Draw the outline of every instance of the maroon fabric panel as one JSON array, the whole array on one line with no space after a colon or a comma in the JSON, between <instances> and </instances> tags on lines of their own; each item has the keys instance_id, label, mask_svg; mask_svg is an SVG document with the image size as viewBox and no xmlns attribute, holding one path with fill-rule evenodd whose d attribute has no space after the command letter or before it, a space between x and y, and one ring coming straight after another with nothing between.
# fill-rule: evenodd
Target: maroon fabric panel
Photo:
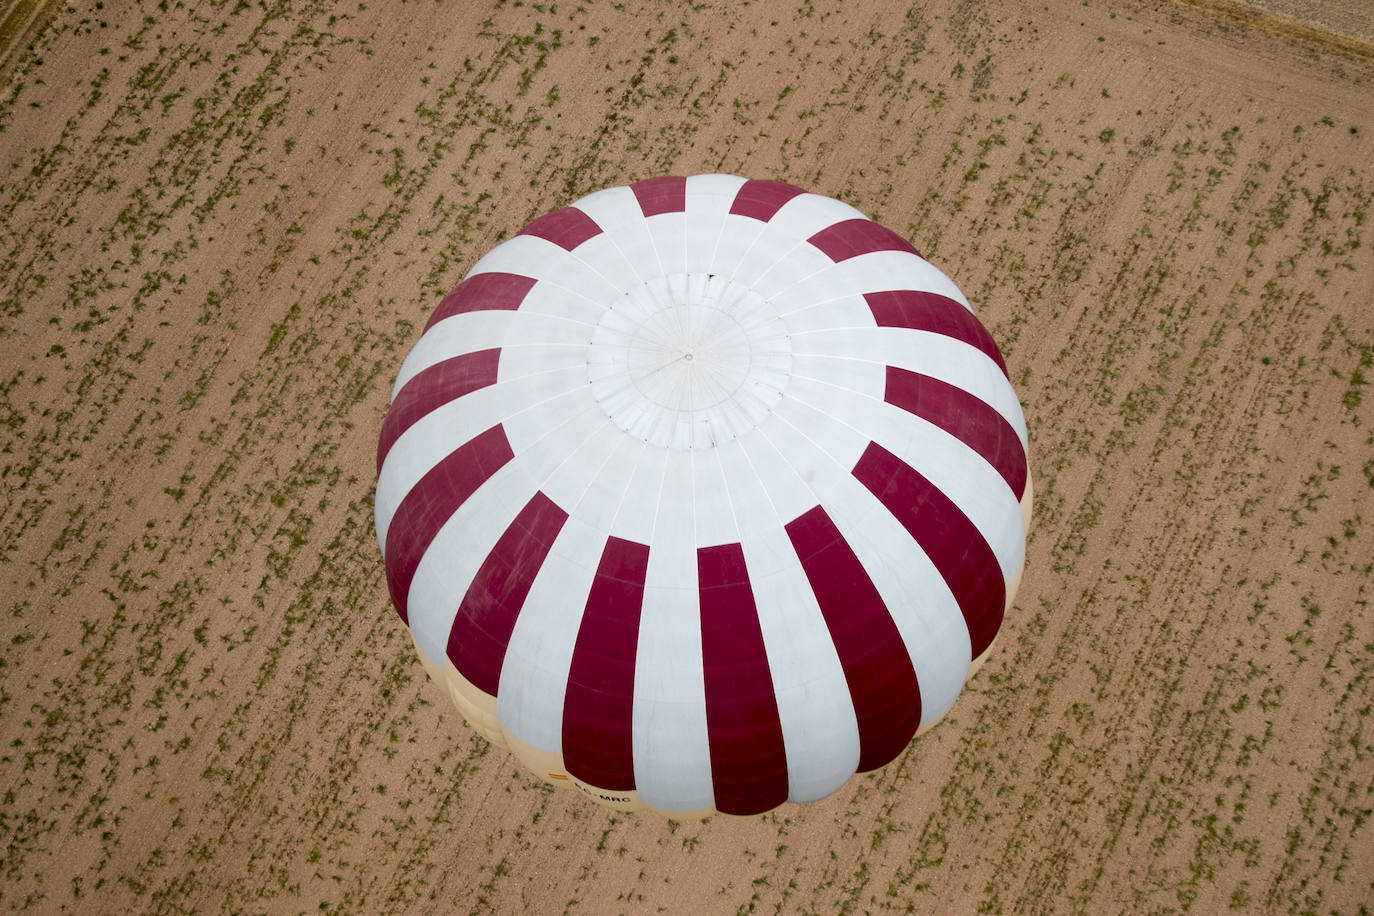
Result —
<instances>
[{"instance_id":1,"label":"maroon fabric panel","mask_svg":"<svg viewBox=\"0 0 1374 916\"><path fill-rule=\"evenodd\" d=\"M1001 354L988 331L968 309L958 302L935 293L911 290L896 290L868 293L864 296L879 326L908 328L942 334L976 347L994 360L1005 376L1007 370Z\"/></svg>"},{"instance_id":2,"label":"maroon fabric panel","mask_svg":"<svg viewBox=\"0 0 1374 916\"><path fill-rule=\"evenodd\" d=\"M377 456L377 468L379 473L387 453L397 439L412 425L433 410L472 391L494 384L497 379L500 350L494 348L466 354L445 360L427 368L416 375L404 386L393 401L384 419L379 437Z\"/></svg>"},{"instance_id":3,"label":"maroon fabric panel","mask_svg":"<svg viewBox=\"0 0 1374 916\"><path fill-rule=\"evenodd\" d=\"M565 695L562 728L562 751L568 772L592 786L613 791L634 790L632 707L638 632L650 546L610 536L606 544L588 596L574 648Z\"/></svg>"},{"instance_id":4,"label":"maroon fabric panel","mask_svg":"<svg viewBox=\"0 0 1374 916\"><path fill-rule=\"evenodd\" d=\"M891 230L875 222L860 217L834 223L813 235L807 240L835 262L840 262L856 256L878 251L891 250L903 251L920 256L919 252L907 241Z\"/></svg>"},{"instance_id":5,"label":"maroon fabric panel","mask_svg":"<svg viewBox=\"0 0 1374 916\"><path fill-rule=\"evenodd\" d=\"M585 213L575 207L566 207L541 216L523 228L519 234L536 236L547 240L571 252L582 243L602 232L601 227Z\"/></svg>"},{"instance_id":6,"label":"maroon fabric panel","mask_svg":"<svg viewBox=\"0 0 1374 916\"><path fill-rule=\"evenodd\" d=\"M995 555L981 533L947 496L902 460L875 443L870 443L852 472L888 509L907 530L934 564L959 604L968 628L972 644L971 658L978 656L990 645L998 630L1004 613L1005 582Z\"/></svg>"},{"instance_id":7,"label":"maroon fabric panel","mask_svg":"<svg viewBox=\"0 0 1374 916\"><path fill-rule=\"evenodd\" d=\"M741 544L736 543L697 549L706 713L715 805L721 812L747 816L768 811L787 800L789 787L786 755L771 674Z\"/></svg>"},{"instance_id":8,"label":"maroon fabric panel","mask_svg":"<svg viewBox=\"0 0 1374 916\"><path fill-rule=\"evenodd\" d=\"M993 408L969 392L941 380L889 365L886 376L885 400L941 428L972 448L993 466L1006 481L1019 501L1026 489L1027 465L1025 450L1013 427Z\"/></svg>"},{"instance_id":9,"label":"maroon fabric panel","mask_svg":"<svg viewBox=\"0 0 1374 916\"><path fill-rule=\"evenodd\" d=\"M461 602L448 638L447 655L461 673L478 688L493 696L497 694L501 668L512 631L535 577L568 517L566 512L538 490L501 536L476 573Z\"/></svg>"},{"instance_id":10,"label":"maroon fabric panel","mask_svg":"<svg viewBox=\"0 0 1374 916\"><path fill-rule=\"evenodd\" d=\"M685 211L686 178L677 176L663 176L637 182L630 185L639 203L644 216L648 217L663 213Z\"/></svg>"},{"instance_id":11,"label":"maroon fabric panel","mask_svg":"<svg viewBox=\"0 0 1374 916\"><path fill-rule=\"evenodd\" d=\"M838 654L854 705L860 740L859 772L883 766L903 751L919 726L921 707L919 688L911 660L890 613L859 559L822 507L817 506L784 526L812 588Z\"/></svg>"},{"instance_id":12,"label":"maroon fabric panel","mask_svg":"<svg viewBox=\"0 0 1374 916\"><path fill-rule=\"evenodd\" d=\"M749 217L766 222L770 220L782 206L795 197L805 193L803 189L777 181L750 180L745 182L737 193L730 210L731 214Z\"/></svg>"},{"instance_id":13,"label":"maroon fabric panel","mask_svg":"<svg viewBox=\"0 0 1374 916\"><path fill-rule=\"evenodd\" d=\"M388 587L394 604L403 621L408 621L407 604L408 591L417 566L438 531L476 489L514 456L502 427L498 423L449 454L424 475L402 499L388 528L384 553Z\"/></svg>"},{"instance_id":14,"label":"maroon fabric panel","mask_svg":"<svg viewBox=\"0 0 1374 916\"><path fill-rule=\"evenodd\" d=\"M431 315L425 327L425 331L443 319L460 313L482 310L516 310L537 281L532 277L500 272L489 272L472 276L462 282L449 293Z\"/></svg>"}]
</instances>

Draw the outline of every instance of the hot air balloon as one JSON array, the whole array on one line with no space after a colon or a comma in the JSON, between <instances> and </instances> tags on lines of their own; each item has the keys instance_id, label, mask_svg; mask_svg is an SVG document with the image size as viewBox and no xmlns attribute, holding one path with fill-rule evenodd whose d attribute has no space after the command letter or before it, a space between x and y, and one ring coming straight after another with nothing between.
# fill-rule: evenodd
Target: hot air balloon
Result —
<instances>
[{"instance_id":1,"label":"hot air balloon","mask_svg":"<svg viewBox=\"0 0 1374 916\"><path fill-rule=\"evenodd\" d=\"M481 735L514 753L533 773L624 810L750 815L827 796L857 773L884 766L946 712L992 645L1020 580L1031 501L1025 422L1002 357L956 285L899 236L843 202L778 182L715 174L656 178L598 191L539 218L482 257L438 306L400 368L379 437L375 517L390 595L426 669Z\"/></svg>"}]
</instances>

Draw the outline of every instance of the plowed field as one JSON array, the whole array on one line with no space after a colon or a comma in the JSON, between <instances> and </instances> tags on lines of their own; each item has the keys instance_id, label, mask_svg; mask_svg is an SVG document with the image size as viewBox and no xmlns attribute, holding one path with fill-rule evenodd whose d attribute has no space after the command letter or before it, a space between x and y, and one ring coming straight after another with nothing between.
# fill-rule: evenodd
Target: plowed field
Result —
<instances>
[{"instance_id":1,"label":"plowed field","mask_svg":"<svg viewBox=\"0 0 1374 916\"><path fill-rule=\"evenodd\" d=\"M0 99L0 910L51 913L211 912L1362 913L1374 907L1374 448L1374 64L1352 44L1315 44L1189 7L1141 0L750 2L627 3L509 0L70 0L12 54ZM1026 409L1038 499L1024 582L997 648L946 719L894 763L819 803L754 818L679 822L610 812L540 783L473 734L425 675L388 600L370 514L376 437L396 370L432 308L482 253L534 217L604 185L713 170L787 181L847 201L905 236L962 286L999 342Z\"/></svg>"}]
</instances>

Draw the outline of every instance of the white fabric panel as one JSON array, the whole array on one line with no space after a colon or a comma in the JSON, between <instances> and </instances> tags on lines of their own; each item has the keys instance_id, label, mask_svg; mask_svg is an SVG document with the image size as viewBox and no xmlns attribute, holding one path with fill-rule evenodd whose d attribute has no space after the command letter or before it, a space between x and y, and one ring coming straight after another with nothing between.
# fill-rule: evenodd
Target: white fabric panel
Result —
<instances>
[{"instance_id":1,"label":"white fabric panel","mask_svg":"<svg viewBox=\"0 0 1374 916\"><path fill-rule=\"evenodd\" d=\"M857 294L904 289L932 292L952 299L972 311L969 301L944 273L924 259L909 252L894 250L883 250L856 256L834 264L828 268L823 276L809 278L807 284L799 284L785 295L798 306L823 299L807 297L808 284L812 284L815 289L843 288Z\"/></svg>"},{"instance_id":2,"label":"white fabric panel","mask_svg":"<svg viewBox=\"0 0 1374 916\"><path fill-rule=\"evenodd\" d=\"M565 391L574 388L588 389L585 375L587 359L585 342L577 341L569 343L554 343L532 342L502 347L498 366L498 385L520 378L557 373ZM563 370L579 370L576 375L570 375Z\"/></svg>"},{"instance_id":3,"label":"white fabric panel","mask_svg":"<svg viewBox=\"0 0 1374 916\"><path fill-rule=\"evenodd\" d=\"M658 336L667 331L682 328L691 320L693 309L688 308L680 310L673 303L686 300L677 298L680 290L685 295L686 274L671 274L657 277L641 286L618 307L627 310L640 331Z\"/></svg>"},{"instance_id":4,"label":"white fabric panel","mask_svg":"<svg viewBox=\"0 0 1374 916\"><path fill-rule=\"evenodd\" d=\"M921 696L922 724L938 719L949 709L961 690L969 669L971 645L968 629L956 599L937 568L900 523L857 479L849 475L829 481L830 490L823 494L828 514L860 561L883 600L901 636L916 673Z\"/></svg>"},{"instance_id":5,"label":"white fabric panel","mask_svg":"<svg viewBox=\"0 0 1374 916\"><path fill-rule=\"evenodd\" d=\"M498 716L507 729L519 739L540 748L561 753L562 712L571 661L586 602L606 541L606 530L569 517L532 584L508 643L498 686Z\"/></svg>"},{"instance_id":6,"label":"white fabric panel","mask_svg":"<svg viewBox=\"0 0 1374 916\"><path fill-rule=\"evenodd\" d=\"M692 466L690 451L668 453L648 563L635 666L632 734L636 788L647 804L668 810L689 811L711 807L714 801L707 727L695 552L693 541Z\"/></svg>"},{"instance_id":7,"label":"white fabric panel","mask_svg":"<svg viewBox=\"0 0 1374 916\"><path fill-rule=\"evenodd\" d=\"M555 426L531 424L531 430L522 429L519 416L502 423L515 456L501 471L502 486L516 493L530 494L543 487L545 479L588 452L583 446L610 425L594 405L576 409L550 401L550 414L558 419ZM385 545L391 520L404 497L429 470L448 453L440 455L427 438L417 437L406 445L399 440L386 459L376 488L374 520L379 544ZM566 493L557 493L566 501L561 501L546 490L546 494L563 508L577 502ZM595 440L597 445L604 443L607 450L614 442L614 438L605 437ZM576 492L579 496L587 483L582 480ZM509 435L513 427L517 435Z\"/></svg>"},{"instance_id":8,"label":"white fabric panel","mask_svg":"<svg viewBox=\"0 0 1374 916\"><path fill-rule=\"evenodd\" d=\"M721 300L725 287L714 285L715 278L701 274L683 273L676 274L669 278L670 286L676 295L681 297L678 301L694 305L703 304L717 308L726 309Z\"/></svg>"},{"instance_id":9,"label":"white fabric panel","mask_svg":"<svg viewBox=\"0 0 1374 916\"><path fill-rule=\"evenodd\" d=\"M811 374L815 358L859 359L906 369L944 381L969 393L993 407L1014 429L1024 445L1027 441L1026 427L1020 404L1006 377L994 361L976 348L943 334L900 328L872 327L798 332L791 335L794 372Z\"/></svg>"},{"instance_id":10,"label":"white fabric panel","mask_svg":"<svg viewBox=\"0 0 1374 916\"><path fill-rule=\"evenodd\" d=\"M844 202L825 196L812 193L804 193L793 198L781 207L771 221L784 227L796 237L804 241L824 229L837 223L853 219L869 220L865 214Z\"/></svg>"},{"instance_id":11,"label":"white fabric panel","mask_svg":"<svg viewBox=\"0 0 1374 916\"><path fill-rule=\"evenodd\" d=\"M522 311L480 311L461 313L440 321L422 336L402 363L392 390L392 399L416 375L428 368L453 357L490 349L502 349L499 365L501 380L512 376L508 368L513 348L525 346L556 346L575 351L538 370L547 369L574 359L585 364L585 352L590 335L588 326L580 322L527 314Z\"/></svg>"},{"instance_id":12,"label":"white fabric panel","mask_svg":"<svg viewBox=\"0 0 1374 916\"><path fill-rule=\"evenodd\" d=\"M746 333L757 328L772 326L775 334L785 333L785 328L772 305L747 287L720 276L712 276L707 280L702 293L703 299L713 303L736 322Z\"/></svg>"},{"instance_id":13,"label":"white fabric panel","mask_svg":"<svg viewBox=\"0 0 1374 916\"><path fill-rule=\"evenodd\" d=\"M848 422L847 411L837 416L823 415L808 406L796 397L787 397L774 412L774 421L759 428L796 467L804 461L812 474L805 479L819 496L824 479L838 475L847 477L870 442L867 434L858 430ZM806 383L794 376L789 392ZM828 505L822 497L821 504Z\"/></svg>"},{"instance_id":14,"label":"white fabric panel","mask_svg":"<svg viewBox=\"0 0 1374 916\"><path fill-rule=\"evenodd\" d=\"M641 275L642 264L637 266L632 257L626 254L614 234L604 232L591 238L579 245L572 256L601 277L607 286L622 294L645 280ZM613 300L603 297L597 303L597 311L602 313ZM642 225L642 217L637 217Z\"/></svg>"},{"instance_id":15,"label":"white fabric panel","mask_svg":"<svg viewBox=\"0 0 1374 916\"><path fill-rule=\"evenodd\" d=\"M544 403L558 398L564 404L571 398L576 403L587 397L584 361L565 360L563 365L540 372L531 371L526 374L515 374L507 381L499 381L496 385L474 391L472 396L489 390L502 404L504 417L509 420L523 411L548 406ZM517 368L529 370L529 364L521 365L520 349L502 353L502 363L509 359L517 363ZM465 402L470 395L459 400Z\"/></svg>"},{"instance_id":16,"label":"white fabric panel","mask_svg":"<svg viewBox=\"0 0 1374 916\"><path fill-rule=\"evenodd\" d=\"M739 523L740 541L751 583L773 684L788 766L790 799L797 803L827 796L854 774L859 758L858 728L847 682L823 616L789 539L767 495L766 479L755 474L741 446L718 449Z\"/></svg>"},{"instance_id":17,"label":"white fabric panel","mask_svg":"<svg viewBox=\"0 0 1374 916\"><path fill-rule=\"evenodd\" d=\"M751 574L760 626L772 677L788 767L789 801L804 802L822 798L839 788L855 773L860 755L857 722L842 667L808 582L799 565L792 571L756 578ZM755 540L748 531L743 542L746 566L752 566L750 559ZM787 541L785 532L775 528L776 535Z\"/></svg>"},{"instance_id":18,"label":"white fabric panel","mask_svg":"<svg viewBox=\"0 0 1374 916\"><path fill-rule=\"evenodd\" d=\"M617 450L636 448L642 445L619 430L597 406L593 410L596 422L579 443L569 436L562 459L538 487L559 507L570 513L584 500L590 487ZM605 507L604 526L608 530L615 506Z\"/></svg>"},{"instance_id":19,"label":"white fabric panel","mask_svg":"<svg viewBox=\"0 0 1374 916\"><path fill-rule=\"evenodd\" d=\"M508 465L499 470L470 496L439 530L416 567L407 598L407 617L414 640L421 653L436 665L442 665L446 656L446 647L453 620L466 588L500 536L527 502L529 496L510 486Z\"/></svg>"},{"instance_id":20,"label":"white fabric panel","mask_svg":"<svg viewBox=\"0 0 1374 916\"><path fill-rule=\"evenodd\" d=\"M545 403L537 409L525 410L502 424L515 456L511 462L517 470L517 479L510 484L530 494L541 489L563 509L575 504L575 498L562 503L548 490L547 483L568 465L568 473L580 467L583 475L578 496L601 464L587 468L594 438L605 438L607 448L615 442L602 411L593 403L579 403L580 398L568 397Z\"/></svg>"},{"instance_id":21,"label":"white fabric panel","mask_svg":"<svg viewBox=\"0 0 1374 916\"><path fill-rule=\"evenodd\" d=\"M704 253L705 260L701 269L709 274L736 279L740 264L762 235L767 224L750 217L726 214L719 235L714 245Z\"/></svg>"},{"instance_id":22,"label":"white fabric panel","mask_svg":"<svg viewBox=\"0 0 1374 916\"><path fill-rule=\"evenodd\" d=\"M564 420L561 427L546 428L543 436L516 450L515 457L475 492L440 530L417 568L408 601L408 616L417 646L432 662L441 663L461 595L453 594L453 582L470 582L493 545L544 480L567 459L569 441L579 428L587 431L588 410L580 413L554 412Z\"/></svg>"},{"instance_id":23,"label":"white fabric panel","mask_svg":"<svg viewBox=\"0 0 1374 916\"><path fill-rule=\"evenodd\" d=\"M543 316L562 318L594 326L606 308L602 299L590 298L576 291L549 281L539 281L530 288L521 303L517 313L529 319L532 325L544 320ZM593 246L600 236L586 242L583 246Z\"/></svg>"},{"instance_id":24,"label":"white fabric panel","mask_svg":"<svg viewBox=\"0 0 1374 916\"><path fill-rule=\"evenodd\" d=\"M646 502L641 510L646 514L652 513L653 525L643 542L656 545L661 542L667 544L676 544L679 538L689 552L695 548L694 465L691 450L675 450L665 453L661 473L656 507ZM694 572L690 579L694 588L696 580Z\"/></svg>"},{"instance_id":25,"label":"white fabric panel","mask_svg":"<svg viewBox=\"0 0 1374 916\"><path fill-rule=\"evenodd\" d=\"M796 318L800 318L799 327L846 327L857 323L863 326L870 326L876 323L866 302L842 276L837 275L833 269L834 265L826 259L828 267L806 277L805 281L777 289L770 298L772 304L791 326ZM862 306L867 317L861 321L838 320L832 325L825 325L823 316L807 317L809 310L837 300L856 300Z\"/></svg>"},{"instance_id":26,"label":"white fabric panel","mask_svg":"<svg viewBox=\"0 0 1374 916\"><path fill-rule=\"evenodd\" d=\"M877 328L876 322L871 309L862 297L850 294L827 299L786 313L782 318L790 333L822 332L827 333L834 329L847 328ZM773 304L781 306L776 300Z\"/></svg>"},{"instance_id":27,"label":"white fabric panel","mask_svg":"<svg viewBox=\"0 0 1374 916\"><path fill-rule=\"evenodd\" d=\"M765 427L776 421L771 420L752 435L721 445L722 462L733 490L734 486L733 474L748 472L762 482L776 524L780 525L790 521L816 505L817 501L807 482L815 472L815 465L807 461L795 461L793 456L780 453L767 436ZM742 525L746 508L736 503L737 518ZM736 456L735 443L742 447L742 451Z\"/></svg>"},{"instance_id":28,"label":"white fabric panel","mask_svg":"<svg viewBox=\"0 0 1374 916\"><path fill-rule=\"evenodd\" d=\"M810 244L803 242L791 248L786 255L752 279L752 287L760 296L773 301L787 290L799 286L810 286L813 278L823 278L834 262L819 249Z\"/></svg>"},{"instance_id":29,"label":"white fabric panel","mask_svg":"<svg viewBox=\"0 0 1374 916\"><path fill-rule=\"evenodd\" d=\"M655 279L659 276L658 258L644 218L640 215L640 228L632 231L628 230L614 234L612 238L623 253L627 262L633 266L636 285Z\"/></svg>"},{"instance_id":30,"label":"white fabric panel","mask_svg":"<svg viewBox=\"0 0 1374 916\"><path fill-rule=\"evenodd\" d=\"M875 405L888 420L882 430L890 433L877 442L920 473L955 504L980 532L997 558L1005 581L1009 582L1024 560L1025 532L1017 498L995 467L963 442L936 426L892 405Z\"/></svg>"},{"instance_id":31,"label":"white fabric panel","mask_svg":"<svg viewBox=\"0 0 1374 916\"><path fill-rule=\"evenodd\" d=\"M569 384L567 379L575 374L571 369L557 372L558 384L565 387L559 391L552 382L549 388L553 393L536 400L526 401L527 406L510 410L502 426L513 451L517 456L525 448L556 430L560 445L570 451L594 427L599 427L599 420L604 418L591 394L590 387L583 381L579 384ZM529 383L522 392L545 393L534 386L538 379L537 372L518 377L518 381ZM569 421L576 421L581 425L569 425Z\"/></svg>"},{"instance_id":32,"label":"white fabric panel","mask_svg":"<svg viewBox=\"0 0 1374 916\"><path fill-rule=\"evenodd\" d=\"M575 321L592 329L606 311L606 301L601 298L588 298L576 291L545 281L533 285L525 296L517 312L534 324L547 320L544 316ZM619 257L624 265L624 255L612 244L602 243L602 236L598 235L577 247L577 254L582 255L584 249L597 250L605 244L609 244L610 249L605 258ZM614 287L618 282L625 284L625 276L606 276L606 283Z\"/></svg>"},{"instance_id":33,"label":"white fabric panel","mask_svg":"<svg viewBox=\"0 0 1374 916\"><path fill-rule=\"evenodd\" d=\"M610 529L612 535L642 544L652 544L655 520L664 486L665 472L671 451L639 443L637 449L626 451L634 459L611 469L617 475L624 494Z\"/></svg>"},{"instance_id":34,"label":"white fabric panel","mask_svg":"<svg viewBox=\"0 0 1374 916\"><path fill-rule=\"evenodd\" d=\"M596 301L603 301L616 295L620 291L601 275L557 244L536 236L528 235L517 235L494 248L477 262L464 279L483 273L504 272L528 277L566 289L577 295Z\"/></svg>"},{"instance_id":35,"label":"white fabric panel","mask_svg":"<svg viewBox=\"0 0 1374 916\"><path fill-rule=\"evenodd\" d=\"M732 276L733 281L752 287L780 263L789 263L793 257L806 258L803 249L816 250L804 241L799 239L789 230L775 222L764 224L757 238L741 256Z\"/></svg>"},{"instance_id":36,"label":"white fabric panel","mask_svg":"<svg viewBox=\"0 0 1374 916\"><path fill-rule=\"evenodd\" d=\"M711 807L714 800L707 730L697 590L694 582L690 588L657 586L647 587L639 634L639 656L636 663L633 735L636 787L645 804L671 811L692 811ZM665 562L660 544L650 553L649 574Z\"/></svg>"},{"instance_id":37,"label":"white fabric panel","mask_svg":"<svg viewBox=\"0 0 1374 916\"><path fill-rule=\"evenodd\" d=\"M944 335L906 330L905 334L920 335L920 347L902 354L901 358L892 362L894 366L938 378L963 389L991 406L1012 426L1024 448L1029 449L1027 426L1019 400L1007 377L994 361L977 351L982 358L978 359L960 353L963 344Z\"/></svg>"},{"instance_id":38,"label":"white fabric panel","mask_svg":"<svg viewBox=\"0 0 1374 916\"><path fill-rule=\"evenodd\" d=\"M690 307L700 302L699 298L691 297L691 293L698 292L704 287L704 283L692 280L685 272L679 271L666 274L647 286L661 302L662 309L658 317L661 322L665 322L674 327L679 326L681 317L686 317L689 329L693 327L693 320L699 309ZM676 303L689 303L686 309L679 308Z\"/></svg>"},{"instance_id":39,"label":"white fabric panel","mask_svg":"<svg viewBox=\"0 0 1374 916\"><path fill-rule=\"evenodd\" d=\"M735 399L741 411L749 417L748 421L751 427L760 420L765 412L772 410L783 396L790 383L792 365L789 353L781 350L775 353L763 353L757 357L754 374L748 382L737 391Z\"/></svg>"},{"instance_id":40,"label":"white fabric panel","mask_svg":"<svg viewBox=\"0 0 1374 916\"><path fill-rule=\"evenodd\" d=\"M711 273L711 257L722 237L726 219L734 198L746 179L728 175L698 175L687 178L686 210L684 226L685 269L690 272L705 274Z\"/></svg>"},{"instance_id":41,"label":"white fabric panel","mask_svg":"<svg viewBox=\"0 0 1374 916\"><path fill-rule=\"evenodd\" d=\"M874 400L879 404L884 404L886 385L886 366L880 363L857 359L808 357L801 361L789 381L788 400L796 396L809 403L824 405L824 409L833 410L833 417L849 420L848 399ZM881 430L850 420L863 431L865 438L872 438Z\"/></svg>"},{"instance_id":42,"label":"white fabric panel","mask_svg":"<svg viewBox=\"0 0 1374 916\"><path fill-rule=\"evenodd\" d=\"M633 384L625 384L616 388L608 388L597 397L609 417L624 418L623 426L629 430L631 419L645 412L645 407ZM597 378L603 374L613 376L615 365L609 366L597 366Z\"/></svg>"},{"instance_id":43,"label":"white fabric panel","mask_svg":"<svg viewBox=\"0 0 1374 916\"><path fill-rule=\"evenodd\" d=\"M641 283L662 275L649 235L650 229L634 192L627 186L600 191L579 200L575 205L603 227L605 243L614 245L621 253L631 272L618 279L616 284L621 291L631 288L631 279ZM583 254L580 245L576 254Z\"/></svg>"},{"instance_id":44,"label":"white fabric panel","mask_svg":"<svg viewBox=\"0 0 1374 916\"><path fill-rule=\"evenodd\" d=\"M695 527L694 548L739 542L738 527L734 517L734 512L719 455L719 448L692 450L688 452L693 466L693 492L695 512Z\"/></svg>"},{"instance_id":45,"label":"white fabric panel","mask_svg":"<svg viewBox=\"0 0 1374 916\"><path fill-rule=\"evenodd\" d=\"M526 403L520 397L551 388L547 375L514 380L506 385L497 385L479 389L437 408L418 420L399 436L386 457L379 476L374 501L379 542L383 544L392 518L401 501L420 479L449 454L483 432L506 419L511 412L511 403ZM573 390L571 398L581 393Z\"/></svg>"},{"instance_id":46,"label":"white fabric panel","mask_svg":"<svg viewBox=\"0 0 1374 916\"><path fill-rule=\"evenodd\" d=\"M606 311L592 337L592 346L589 351L589 378L595 379L599 377L595 370L603 366L628 366L631 347L643 333L641 325L647 311L643 295L625 296L615 308Z\"/></svg>"},{"instance_id":47,"label":"white fabric panel","mask_svg":"<svg viewBox=\"0 0 1374 916\"><path fill-rule=\"evenodd\" d=\"M710 206L717 206L715 200L724 199L723 212L729 209L740 188L747 183L747 179L735 175L723 173L704 173L690 176L686 178L686 197L688 210Z\"/></svg>"},{"instance_id":48,"label":"white fabric panel","mask_svg":"<svg viewBox=\"0 0 1374 916\"><path fill-rule=\"evenodd\" d=\"M1017 498L995 467L961 440L927 421L883 401L880 377L877 394L855 385L842 388L797 375L789 392L789 403L795 409L787 417L810 435L826 425L836 425L841 417L926 477L936 488L949 497L987 539L1008 582L1024 555L1024 536Z\"/></svg>"},{"instance_id":49,"label":"white fabric panel","mask_svg":"<svg viewBox=\"0 0 1374 916\"><path fill-rule=\"evenodd\" d=\"M685 214L681 212L665 212L654 215L647 220L662 274L667 275L681 274L686 272L686 227Z\"/></svg>"},{"instance_id":50,"label":"white fabric panel","mask_svg":"<svg viewBox=\"0 0 1374 916\"><path fill-rule=\"evenodd\" d=\"M733 441L710 451L718 461L732 512L733 536L718 539L716 535L705 541L706 532L699 536L698 546L713 546L712 541L716 543L734 543L743 540L742 530L747 524L757 528L772 527L781 530L785 523L815 505L812 493L798 482L795 489L786 494L793 500L793 505L781 510L776 507L769 490L763 483L763 474L771 472L766 460L762 469L756 466L749 453L741 442ZM792 569L797 566L796 554L785 537L781 543L775 540L756 540L753 557L749 569L751 577ZM766 442L755 443L760 454L777 454ZM762 553L763 548L769 546L780 548L773 554Z\"/></svg>"},{"instance_id":51,"label":"white fabric panel","mask_svg":"<svg viewBox=\"0 0 1374 916\"><path fill-rule=\"evenodd\" d=\"M958 604L938 570L895 517L850 473L818 474L813 482L818 499L861 561L892 615L915 667L923 696L922 718L942 715L962 687L971 654L969 635ZM809 442L843 442L846 430L826 431L824 425L837 426L839 421L805 409L798 402L790 401L798 427L775 426L779 448L789 454L804 449ZM925 706L927 685L922 677L929 677L929 707Z\"/></svg>"},{"instance_id":52,"label":"white fabric panel","mask_svg":"<svg viewBox=\"0 0 1374 916\"><path fill-rule=\"evenodd\" d=\"M626 185L598 190L579 199L571 204L589 217L607 233L619 234L641 230L644 220L642 210L632 189Z\"/></svg>"},{"instance_id":53,"label":"white fabric panel","mask_svg":"<svg viewBox=\"0 0 1374 916\"><path fill-rule=\"evenodd\" d=\"M393 401L404 385L425 369L452 357L503 346L513 326L524 322L514 316L518 313L506 311L477 311L458 314L439 322L424 333L404 359L392 387L391 397Z\"/></svg>"},{"instance_id":54,"label":"white fabric panel","mask_svg":"<svg viewBox=\"0 0 1374 916\"><path fill-rule=\"evenodd\" d=\"M605 460L576 501L562 506L572 515L598 530L609 531L620 509L631 474L638 465L645 450L644 444L626 436L616 436L613 448L607 452ZM554 482L556 476L550 480L550 490Z\"/></svg>"}]
</instances>

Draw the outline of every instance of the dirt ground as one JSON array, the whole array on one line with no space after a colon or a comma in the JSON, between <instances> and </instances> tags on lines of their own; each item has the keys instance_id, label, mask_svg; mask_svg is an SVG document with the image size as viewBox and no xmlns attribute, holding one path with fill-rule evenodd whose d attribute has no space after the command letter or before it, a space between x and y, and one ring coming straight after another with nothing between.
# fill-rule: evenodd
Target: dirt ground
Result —
<instances>
[{"instance_id":1,"label":"dirt ground","mask_svg":"<svg viewBox=\"0 0 1374 916\"><path fill-rule=\"evenodd\" d=\"M0 909L49 913L211 912L1364 913L1374 907L1374 391L1374 244L1374 63L1179 6L1142 0L934 0L905 9L879 0L702 3L71 0L14 63L0 94L0 806ZM967 292L1000 343L1027 412L1038 498L1025 579L997 649L946 719L892 765L811 806L702 822L613 813L529 779L513 758L475 738L424 674L388 601L370 515L376 438L394 374L432 307L484 251L536 215L604 185L709 170L786 180L846 200L909 238Z\"/></svg>"}]
</instances>

